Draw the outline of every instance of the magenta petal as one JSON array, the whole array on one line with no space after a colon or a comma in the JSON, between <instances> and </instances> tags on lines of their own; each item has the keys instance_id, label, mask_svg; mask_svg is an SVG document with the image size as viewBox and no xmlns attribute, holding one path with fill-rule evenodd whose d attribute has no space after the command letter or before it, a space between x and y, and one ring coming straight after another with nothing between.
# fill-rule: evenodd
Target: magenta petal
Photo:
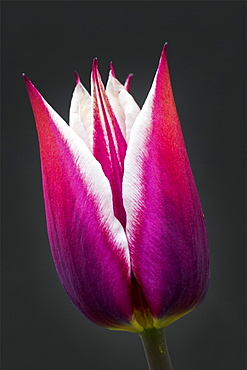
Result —
<instances>
[{"instance_id":1,"label":"magenta petal","mask_svg":"<svg viewBox=\"0 0 247 370\"><path fill-rule=\"evenodd\" d=\"M80 311L97 324L109 327L115 327L131 321L132 311L130 297L130 264L128 247L125 233L119 221L114 217L111 190L109 183L103 172L101 167L84 142L62 119L45 101L29 80L25 78L26 83L35 117L39 136L44 194L49 238L55 264L61 281L68 295Z\"/></svg>"},{"instance_id":2,"label":"magenta petal","mask_svg":"<svg viewBox=\"0 0 247 370\"><path fill-rule=\"evenodd\" d=\"M131 262L134 275L147 301L149 307L155 318L162 318L181 314L190 310L202 300L207 289L209 272L209 254L203 214L186 151L172 92L165 48L164 48L152 87L144 105L133 126L126 155L125 166L125 172L123 181L124 203L127 215L127 223L126 230L131 256Z\"/></svg>"},{"instance_id":3,"label":"magenta petal","mask_svg":"<svg viewBox=\"0 0 247 370\"><path fill-rule=\"evenodd\" d=\"M95 157L101 165L104 172L110 183L112 191L113 198L114 214L124 227L126 223L126 214L123 206L122 191L122 181L124 169L124 161L127 145L115 116L111 107L98 71L97 60L95 59L93 63L92 76L92 98L93 120L94 127L93 138L93 153Z\"/></svg>"}]
</instances>

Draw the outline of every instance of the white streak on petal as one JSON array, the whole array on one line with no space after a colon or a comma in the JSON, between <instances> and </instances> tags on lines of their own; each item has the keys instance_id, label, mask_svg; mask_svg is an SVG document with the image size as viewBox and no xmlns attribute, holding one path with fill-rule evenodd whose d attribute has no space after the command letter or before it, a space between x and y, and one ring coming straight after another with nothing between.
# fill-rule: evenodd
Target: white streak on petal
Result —
<instances>
[{"instance_id":1,"label":"white streak on petal","mask_svg":"<svg viewBox=\"0 0 247 370\"><path fill-rule=\"evenodd\" d=\"M128 92L124 86L113 76L111 71L110 71L108 80L106 90L110 103L117 118L123 133L128 144L131 129L136 118L140 111L140 109L133 98Z\"/></svg>"},{"instance_id":2,"label":"white streak on petal","mask_svg":"<svg viewBox=\"0 0 247 370\"><path fill-rule=\"evenodd\" d=\"M124 251L126 262L130 267L130 257L126 235L122 226L119 221L115 217L113 211L112 193L109 182L104 174L100 163L96 160L91 152L84 142L76 135L56 111L43 99L43 103L47 108L54 123L70 149L72 155L83 180L88 184L89 193L93 195L94 199L98 201L99 211L101 215L101 223L113 238L115 246L119 249Z\"/></svg>"},{"instance_id":3,"label":"white streak on petal","mask_svg":"<svg viewBox=\"0 0 247 370\"><path fill-rule=\"evenodd\" d=\"M121 105L119 101L118 95L119 93L117 89L116 90L115 81L116 79L112 76L112 72L110 71L108 80L106 88L106 93L108 97L111 106L113 110L119 124L124 137L126 138L126 131L125 118L125 114Z\"/></svg>"},{"instance_id":4,"label":"white streak on petal","mask_svg":"<svg viewBox=\"0 0 247 370\"><path fill-rule=\"evenodd\" d=\"M72 98L71 103L69 117L69 124L72 129L80 136L89 148L91 151L92 145L92 135L91 112L91 99L90 95L81 83L82 82L78 81L75 88Z\"/></svg>"}]
</instances>

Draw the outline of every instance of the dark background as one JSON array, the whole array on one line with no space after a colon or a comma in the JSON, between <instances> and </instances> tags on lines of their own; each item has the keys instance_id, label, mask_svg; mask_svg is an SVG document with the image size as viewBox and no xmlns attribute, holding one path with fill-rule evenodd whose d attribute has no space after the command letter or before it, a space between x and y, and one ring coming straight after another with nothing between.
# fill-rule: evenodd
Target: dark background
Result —
<instances>
[{"instance_id":1,"label":"dark background","mask_svg":"<svg viewBox=\"0 0 247 370\"><path fill-rule=\"evenodd\" d=\"M3 235L2 251L3 313L3 370L78 370L106 369L111 370L143 370L148 368L138 335L124 332L115 332L96 326L81 315L68 299L61 286L52 261L47 238L41 181L38 144L33 116L21 74L25 72L52 106L67 120L71 95L74 87L74 69L79 72L83 83L88 89L92 59L97 55L103 82L107 79L109 62L113 60L118 78L123 82L128 73L134 73L131 92L141 106L150 87L164 42L168 41L168 55L173 88L191 163L200 195L207 223L211 252L211 283L207 297L200 307L166 329L167 339L174 370L244 369L245 268L244 214L245 46L245 2L175 2L30 2L2 2L2 173Z\"/></svg>"}]
</instances>

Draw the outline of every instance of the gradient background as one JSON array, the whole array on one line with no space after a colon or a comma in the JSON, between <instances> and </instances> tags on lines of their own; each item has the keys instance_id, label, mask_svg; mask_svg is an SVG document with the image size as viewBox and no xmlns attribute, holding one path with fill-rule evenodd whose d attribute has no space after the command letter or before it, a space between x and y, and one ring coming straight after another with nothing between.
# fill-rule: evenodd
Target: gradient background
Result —
<instances>
[{"instance_id":1,"label":"gradient background","mask_svg":"<svg viewBox=\"0 0 247 370\"><path fill-rule=\"evenodd\" d=\"M76 68L88 89L92 59L97 55L103 82L107 79L109 62L113 60L118 78L123 82L129 72L134 73L131 92L141 106L150 88L164 42L168 41L168 55L173 88L188 151L201 199L207 223L211 252L211 285L204 303L196 310L168 327L166 333L174 370L216 370L245 369L244 362L245 274L244 209L245 51L245 2L117 2L23 2L2 2L2 144L3 236L2 251L3 273L3 370L78 370L106 369L111 370L145 370L147 366L139 336L123 332L115 332L96 326L81 315L68 299L61 286L52 261L47 238L41 181L38 144L33 116L21 74L25 72L51 105L67 120L70 101L75 82L73 73Z\"/></svg>"}]
</instances>

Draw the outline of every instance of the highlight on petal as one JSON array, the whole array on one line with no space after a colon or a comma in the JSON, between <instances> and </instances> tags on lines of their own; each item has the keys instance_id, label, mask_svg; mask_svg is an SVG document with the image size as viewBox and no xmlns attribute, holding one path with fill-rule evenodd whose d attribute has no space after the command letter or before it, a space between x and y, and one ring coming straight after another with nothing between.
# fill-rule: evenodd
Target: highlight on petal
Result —
<instances>
[{"instance_id":1,"label":"highlight on petal","mask_svg":"<svg viewBox=\"0 0 247 370\"><path fill-rule=\"evenodd\" d=\"M113 111L111 107L107 96L99 73L96 58L93 63L92 76L92 94L91 92L93 113L92 111L94 129L93 134L93 154L100 163L104 172L110 183L113 199L114 214L124 227L126 223L126 214L123 206L122 191L122 181L124 169L124 161L127 145Z\"/></svg>"},{"instance_id":2,"label":"highlight on petal","mask_svg":"<svg viewBox=\"0 0 247 370\"><path fill-rule=\"evenodd\" d=\"M123 134L128 144L131 129L133 125L136 118L140 111L140 109L137 104L133 98L128 92L126 88L116 79L115 74L112 63L111 64L111 68L106 88L106 92L110 103L120 125Z\"/></svg>"},{"instance_id":3,"label":"highlight on petal","mask_svg":"<svg viewBox=\"0 0 247 370\"><path fill-rule=\"evenodd\" d=\"M36 121L40 145L43 185L49 238L55 264L61 281L67 294L79 310L90 319L100 325L112 327L116 327L129 324L132 316L132 307L130 299L130 260L126 236L122 226L114 216L111 188L99 162L95 159L83 140L79 137L47 103L28 79L25 77L27 87Z\"/></svg>"},{"instance_id":4,"label":"highlight on petal","mask_svg":"<svg viewBox=\"0 0 247 370\"><path fill-rule=\"evenodd\" d=\"M208 260L208 247L203 214L186 151L171 87L166 54L166 47L164 47L156 75L152 87L141 111L137 117L132 128L125 161L125 171L123 181L123 195L127 218L126 232L131 255L131 262L133 273L155 319L155 325L164 326L189 311L201 301L207 290L209 273Z\"/></svg>"},{"instance_id":5,"label":"highlight on petal","mask_svg":"<svg viewBox=\"0 0 247 370\"><path fill-rule=\"evenodd\" d=\"M91 111L91 98L89 94L82 84L80 80L79 75L75 71L76 81L76 86L73 93L71 103L69 115L69 124L72 129L82 138L88 147L92 150L92 134Z\"/></svg>"}]
</instances>

